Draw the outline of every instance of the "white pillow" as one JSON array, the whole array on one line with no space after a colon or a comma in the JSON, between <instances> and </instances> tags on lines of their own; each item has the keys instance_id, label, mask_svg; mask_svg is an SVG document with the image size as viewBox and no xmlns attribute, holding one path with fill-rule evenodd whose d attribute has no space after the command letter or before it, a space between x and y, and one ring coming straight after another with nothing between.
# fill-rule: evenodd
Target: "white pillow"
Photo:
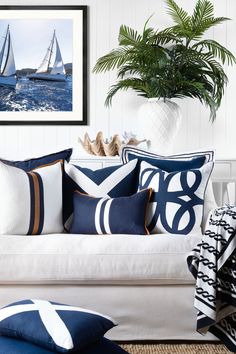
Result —
<instances>
[{"instance_id":1,"label":"white pillow","mask_svg":"<svg viewBox=\"0 0 236 354\"><path fill-rule=\"evenodd\" d=\"M0 234L9 234L30 235L54 233L59 233L63 231L62 214L62 166L60 161L33 170L28 173L18 168L10 166L0 161Z\"/></svg>"}]
</instances>

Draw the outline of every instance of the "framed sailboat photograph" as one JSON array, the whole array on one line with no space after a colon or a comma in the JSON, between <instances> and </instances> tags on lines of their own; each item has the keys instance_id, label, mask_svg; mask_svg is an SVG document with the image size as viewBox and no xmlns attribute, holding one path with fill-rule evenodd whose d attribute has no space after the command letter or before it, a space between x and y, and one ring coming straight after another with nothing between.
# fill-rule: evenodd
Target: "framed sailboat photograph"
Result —
<instances>
[{"instance_id":1,"label":"framed sailboat photograph","mask_svg":"<svg viewBox=\"0 0 236 354\"><path fill-rule=\"evenodd\" d=\"M87 120L87 39L87 6L0 6L0 125L87 125Z\"/></svg>"}]
</instances>

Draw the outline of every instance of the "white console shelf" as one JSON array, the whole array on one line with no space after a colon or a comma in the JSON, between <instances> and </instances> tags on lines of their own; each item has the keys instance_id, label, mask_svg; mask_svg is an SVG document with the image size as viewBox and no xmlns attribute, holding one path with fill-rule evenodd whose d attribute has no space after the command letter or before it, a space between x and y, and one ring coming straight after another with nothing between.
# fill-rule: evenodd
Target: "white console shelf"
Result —
<instances>
[{"instance_id":1,"label":"white console shelf","mask_svg":"<svg viewBox=\"0 0 236 354\"><path fill-rule=\"evenodd\" d=\"M83 156L84 155L77 157L73 157L72 155L72 159L70 161L71 163L78 164L82 167L87 167L94 170L106 167L113 166L121 164L121 161L119 156L111 157L100 157L91 155L87 155Z\"/></svg>"}]
</instances>

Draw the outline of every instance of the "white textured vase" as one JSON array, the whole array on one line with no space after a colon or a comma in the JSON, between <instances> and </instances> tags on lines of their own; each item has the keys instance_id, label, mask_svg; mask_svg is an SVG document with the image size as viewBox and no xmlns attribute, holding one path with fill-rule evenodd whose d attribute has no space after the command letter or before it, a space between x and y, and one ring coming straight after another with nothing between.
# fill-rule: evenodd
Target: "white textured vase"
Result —
<instances>
[{"instance_id":1,"label":"white textured vase","mask_svg":"<svg viewBox=\"0 0 236 354\"><path fill-rule=\"evenodd\" d=\"M181 119L181 115L180 108L176 103L169 100L165 100L156 98L149 98L140 108L138 114L138 136L144 138L148 140L148 147L153 151L162 154L167 154L171 152L173 147L175 138L179 129Z\"/></svg>"}]
</instances>

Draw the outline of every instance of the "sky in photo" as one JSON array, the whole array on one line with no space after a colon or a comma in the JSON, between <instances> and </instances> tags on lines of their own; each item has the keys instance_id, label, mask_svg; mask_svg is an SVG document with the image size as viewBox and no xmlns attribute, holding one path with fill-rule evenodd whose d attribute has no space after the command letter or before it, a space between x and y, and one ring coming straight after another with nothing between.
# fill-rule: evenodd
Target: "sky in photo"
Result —
<instances>
[{"instance_id":1,"label":"sky in photo","mask_svg":"<svg viewBox=\"0 0 236 354\"><path fill-rule=\"evenodd\" d=\"M54 29L55 29L64 64L72 62L72 53L73 31L73 21L68 19L52 19L54 20L46 19L32 20L28 19L10 20L0 19L0 47L1 49L7 27L9 23L16 66L17 69L28 68L38 68L42 61L52 38Z\"/></svg>"}]
</instances>

